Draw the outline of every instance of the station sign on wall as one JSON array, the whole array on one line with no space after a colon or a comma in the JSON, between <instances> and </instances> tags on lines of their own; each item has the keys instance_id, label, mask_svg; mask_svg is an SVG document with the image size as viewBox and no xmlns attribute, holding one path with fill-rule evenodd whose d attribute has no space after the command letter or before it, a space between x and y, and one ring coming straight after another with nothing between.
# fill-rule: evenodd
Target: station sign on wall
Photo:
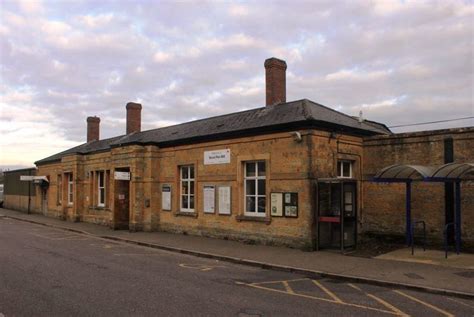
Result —
<instances>
[{"instance_id":1,"label":"station sign on wall","mask_svg":"<svg viewBox=\"0 0 474 317\"><path fill-rule=\"evenodd\" d=\"M204 153L204 165L221 164L225 164L230 163L230 149L224 149L220 150L206 151Z\"/></svg>"}]
</instances>

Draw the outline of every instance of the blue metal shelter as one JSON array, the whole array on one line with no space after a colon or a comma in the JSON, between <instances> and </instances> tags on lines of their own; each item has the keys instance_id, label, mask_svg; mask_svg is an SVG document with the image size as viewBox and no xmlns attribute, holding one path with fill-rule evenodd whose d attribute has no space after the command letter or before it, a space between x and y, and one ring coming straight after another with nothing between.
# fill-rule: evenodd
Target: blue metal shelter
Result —
<instances>
[{"instance_id":1,"label":"blue metal shelter","mask_svg":"<svg viewBox=\"0 0 474 317\"><path fill-rule=\"evenodd\" d=\"M412 228L411 205L411 186L413 181L422 181L433 173L435 167L429 167L417 165L409 165L396 164L387 167L378 172L372 179L374 182L389 183L406 183L406 241L407 245L411 245L412 239Z\"/></svg>"},{"instance_id":2,"label":"blue metal shelter","mask_svg":"<svg viewBox=\"0 0 474 317\"><path fill-rule=\"evenodd\" d=\"M439 167L434 170L430 176L425 179L426 181L435 182L453 182L455 185L455 220L454 224L455 230L455 235L456 253L459 254L461 246L461 181L474 181L474 163L449 163Z\"/></svg>"},{"instance_id":3,"label":"blue metal shelter","mask_svg":"<svg viewBox=\"0 0 474 317\"><path fill-rule=\"evenodd\" d=\"M449 163L438 167L434 167L417 165L405 165L399 164L389 166L383 169L374 176L372 180L375 182L388 183L406 183L406 241L409 246L413 239L412 235L411 202L411 182L416 181L441 182L451 182L455 183L455 230L456 252L459 253L461 245L461 181L474 181L474 163Z\"/></svg>"}]
</instances>

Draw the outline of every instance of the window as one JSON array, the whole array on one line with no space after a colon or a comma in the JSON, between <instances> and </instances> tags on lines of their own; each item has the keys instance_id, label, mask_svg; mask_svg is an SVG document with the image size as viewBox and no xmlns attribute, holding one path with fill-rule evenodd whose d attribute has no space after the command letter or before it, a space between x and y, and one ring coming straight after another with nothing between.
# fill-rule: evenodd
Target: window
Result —
<instances>
[{"instance_id":1,"label":"window","mask_svg":"<svg viewBox=\"0 0 474 317\"><path fill-rule=\"evenodd\" d=\"M244 166L244 175L245 209L245 215L252 216L265 216L266 206L266 169L264 161L258 161L256 162L246 162Z\"/></svg>"},{"instance_id":2,"label":"window","mask_svg":"<svg viewBox=\"0 0 474 317\"><path fill-rule=\"evenodd\" d=\"M342 178L352 178L352 161L346 161L342 160L344 161L338 161L337 166L337 177Z\"/></svg>"},{"instance_id":3,"label":"window","mask_svg":"<svg viewBox=\"0 0 474 317\"><path fill-rule=\"evenodd\" d=\"M73 204L73 174L71 173L69 173L65 175L67 175L68 185L68 204L71 205Z\"/></svg>"},{"instance_id":4,"label":"window","mask_svg":"<svg viewBox=\"0 0 474 317\"><path fill-rule=\"evenodd\" d=\"M105 187L105 172L103 171L99 171L97 172L98 190L98 207L105 207L106 194Z\"/></svg>"},{"instance_id":5,"label":"window","mask_svg":"<svg viewBox=\"0 0 474 317\"><path fill-rule=\"evenodd\" d=\"M195 198L195 183L194 166L181 166L180 169L180 186L181 190L180 199L180 203L181 211L188 212L194 212Z\"/></svg>"},{"instance_id":6,"label":"window","mask_svg":"<svg viewBox=\"0 0 474 317\"><path fill-rule=\"evenodd\" d=\"M57 176L57 205L62 205L62 186L63 188L62 180L62 176L63 175L59 174Z\"/></svg>"}]
</instances>

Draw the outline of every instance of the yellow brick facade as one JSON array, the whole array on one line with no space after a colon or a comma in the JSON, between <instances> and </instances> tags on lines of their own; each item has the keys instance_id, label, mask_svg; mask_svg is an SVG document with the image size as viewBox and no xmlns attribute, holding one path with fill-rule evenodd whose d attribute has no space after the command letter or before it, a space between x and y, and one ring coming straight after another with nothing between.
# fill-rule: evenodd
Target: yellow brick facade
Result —
<instances>
[{"instance_id":1,"label":"yellow brick facade","mask_svg":"<svg viewBox=\"0 0 474 317\"><path fill-rule=\"evenodd\" d=\"M315 179L335 177L338 158L354 160L354 176L359 179L360 161L362 153L362 139L314 130L301 131L302 141L296 140L293 134L288 132L164 148L136 145L113 148L109 151L86 155L71 155L62 158L61 162L38 166L38 175L47 175L51 181L47 193L47 210L43 210L44 214L69 220L97 223L113 227L117 219L114 171L123 168L129 168L131 174L130 187L130 230L160 230L259 242L309 248L313 247L315 238ZM243 164L249 161L266 161L266 217L253 218L244 216L244 187ZM207 185L231 187L231 215L204 213L203 198L203 188ZM195 166L195 213L184 213L180 211L180 190L179 166L190 165ZM298 218L270 217L270 192L298 192ZM204 151L230 149L230 163L210 165L204 165ZM94 171L104 171L108 177L106 183L106 207L97 207L97 187ZM171 211L162 210L162 185L171 185ZM68 172L73 174L73 204L67 204L68 186L66 179ZM62 204L58 205L58 175L62 176ZM36 205L41 206L42 194L38 192Z\"/></svg>"}]
</instances>

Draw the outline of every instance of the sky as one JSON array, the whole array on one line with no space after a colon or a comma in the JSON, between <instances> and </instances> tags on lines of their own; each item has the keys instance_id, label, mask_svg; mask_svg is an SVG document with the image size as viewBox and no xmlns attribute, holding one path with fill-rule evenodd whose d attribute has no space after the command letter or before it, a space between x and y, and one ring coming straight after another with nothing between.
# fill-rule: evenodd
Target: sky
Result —
<instances>
[{"instance_id":1,"label":"sky","mask_svg":"<svg viewBox=\"0 0 474 317\"><path fill-rule=\"evenodd\" d=\"M364 118L385 123L389 126L474 116L474 1L394 1L384 0L362 1L183 1L20 1L0 0L0 169L33 166L33 162L86 141L86 117L95 115L101 118L101 139L125 134L125 104L130 101L142 103L142 131L212 116L265 106L264 60L273 56L287 61L287 100L309 99L350 115L358 115L361 110ZM474 126L474 118L438 124L393 128L395 132Z\"/></svg>"}]
</instances>

